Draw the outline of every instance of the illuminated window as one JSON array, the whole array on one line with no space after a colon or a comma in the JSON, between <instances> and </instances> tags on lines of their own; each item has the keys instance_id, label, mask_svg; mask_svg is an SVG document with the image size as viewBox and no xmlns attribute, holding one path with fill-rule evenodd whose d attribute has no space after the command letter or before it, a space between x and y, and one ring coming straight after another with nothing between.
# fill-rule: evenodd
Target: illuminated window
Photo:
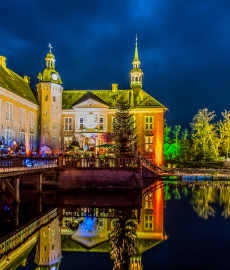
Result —
<instances>
[{"instance_id":1,"label":"illuminated window","mask_svg":"<svg viewBox=\"0 0 230 270\"><path fill-rule=\"evenodd\" d=\"M53 111L53 116L57 115L56 114L56 111Z\"/></svg>"},{"instance_id":2,"label":"illuminated window","mask_svg":"<svg viewBox=\"0 0 230 270\"><path fill-rule=\"evenodd\" d=\"M49 114L48 113L47 109L46 111L45 109L45 115Z\"/></svg>"},{"instance_id":3,"label":"illuminated window","mask_svg":"<svg viewBox=\"0 0 230 270\"><path fill-rule=\"evenodd\" d=\"M29 142L32 143L34 142L34 134L29 134Z\"/></svg>"},{"instance_id":4,"label":"illuminated window","mask_svg":"<svg viewBox=\"0 0 230 270\"><path fill-rule=\"evenodd\" d=\"M11 146L13 138L13 130L6 130L5 133L5 143L7 146Z\"/></svg>"},{"instance_id":5,"label":"illuminated window","mask_svg":"<svg viewBox=\"0 0 230 270\"><path fill-rule=\"evenodd\" d=\"M146 230L153 230L153 216L151 215L145 215L145 225L144 225Z\"/></svg>"},{"instance_id":6,"label":"illuminated window","mask_svg":"<svg viewBox=\"0 0 230 270\"><path fill-rule=\"evenodd\" d=\"M65 130L67 131L68 130L72 130L72 117L66 117L64 118L65 126Z\"/></svg>"},{"instance_id":7,"label":"illuminated window","mask_svg":"<svg viewBox=\"0 0 230 270\"><path fill-rule=\"evenodd\" d=\"M144 199L144 203L145 201L144 205L144 209L153 209L153 196L151 192L150 194L146 195Z\"/></svg>"},{"instance_id":8,"label":"illuminated window","mask_svg":"<svg viewBox=\"0 0 230 270\"><path fill-rule=\"evenodd\" d=\"M102 218L99 219L99 225L98 223L99 229L99 230L103 230L104 226L104 219Z\"/></svg>"},{"instance_id":9,"label":"illuminated window","mask_svg":"<svg viewBox=\"0 0 230 270\"><path fill-rule=\"evenodd\" d=\"M83 129L83 118L80 118L80 129Z\"/></svg>"},{"instance_id":10,"label":"illuminated window","mask_svg":"<svg viewBox=\"0 0 230 270\"><path fill-rule=\"evenodd\" d=\"M153 116L146 116L145 119L145 129L148 130L152 130L153 128Z\"/></svg>"},{"instance_id":11,"label":"illuminated window","mask_svg":"<svg viewBox=\"0 0 230 270\"><path fill-rule=\"evenodd\" d=\"M6 120L12 121L13 119L13 104L8 102L6 102Z\"/></svg>"},{"instance_id":12,"label":"illuminated window","mask_svg":"<svg viewBox=\"0 0 230 270\"><path fill-rule=\"evenodd\" d=\"M44 128L47 129L47 124L46 125L45 123Z\"/></svg>"},{"instance_id":13,"label":"illuminated window","mask_svg":"<svg viewBox=\"0 0 230 270\"><path fill-rule=\"evenodd\" d=\"M48 95L45 95L45 101L48 101Z\"/></svg>"},{"instance_id":14,"label":"illuminated window","mask_svg":"<svg viewBox=\"0 0 230 270\"><path fill-rule=\"evenodd\" d=\"M102 118L100 118L100 128L102 131L103 127L104 119Z\"/></svg>"},{"instance_id":15,"label":"illuminated window","mask_svg":"<svg viewBox=\"0 0 230 270\"><path fill-rule=\"evenodd\" d=\"M53 96L53 102L56 102L56 98L57 97Z\"/></svg>"},{"instance_id":16,"label":"illuminated window","mask_svg":"<svg viewBox=\"0 0 230 270\"><path fill-rule=\"evenodd\" d=\"M34 127L34 112L29 111L29 125L30 127Z\"/></svg>"},{"instance_id":17,"label":"illuminated window","mask_svg":"<svg viewBox=\"0 0 230 270\"><path fill-rule=\"evenodd\" d=\"M20 142L24 142L25 140L25 132L20 132Z\"/></svg>"},{"instance_id":18,"label":"illuminated window","mask_svg":"<svg viewBox=\"0 0 230 270\"><path fill-rule=\"evenodd\" d=\"M68 146L72 141L72 137L66 137L65 136L64 141L65 146Z\"/></svg>"},{"instance_id":19,"label":"illuminated window","mask_svg":"<svg viewBox=\"0 0 230 270\"><path fill-rule=\"evenodd\" d=\"M20 108L20 124L25 124L26 122L26 110L24 108Z\"/></svg>"},{"instance_id":20,"label":"illuminated window","mask_svg":"<svg viewBox=\"0 0 230 270\"><path fill-rule=\"evenodd\" d=\"M148 152L153 152L153 136L145 136L145 151Z\"/></svg>"},{"instance_id":21,"label":"illuminated window","mask_svg":"<svg viewBox=\"0 0 230 270\"><path fill-rule=\"evenodd\" d=\"M53 141L56 141L56 136L53 136Z\"/></svg>"}]
</instances>

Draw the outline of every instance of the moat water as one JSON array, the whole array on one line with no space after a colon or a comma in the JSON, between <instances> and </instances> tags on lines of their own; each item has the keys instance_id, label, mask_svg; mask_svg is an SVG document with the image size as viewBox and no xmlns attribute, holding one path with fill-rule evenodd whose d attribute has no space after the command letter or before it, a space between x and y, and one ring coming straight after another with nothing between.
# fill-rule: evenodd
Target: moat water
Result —
<instances>
[{"instance_id":1,"label":"moat water","mask_svg":"<svg viewBox=\"0 0 230 270\"><path fill-rule=\"evenodd\" d=\"M128 264L121 265L121 269L160 269L230 269L229 245L230 241L230 182L208 182L200 184L186 184L180 185L180 182L164 182L158 181L155 189L143 195L141 191L89 191L73 190L57 191L46 190L39 199L44 211L56 206L62 209L63 217L61 222L52 221L50 225L43 228L36 244L26 256L27 260L22 256L17 262L10 262L6 269L28 270L33 269L82 269L114 269L115 263L119 263L119 258L115 259L110 253L113 249L108 236L113 230L113 221L116 217L120 222L129 220L129 217L124 215L121 218L121 213L135 213L133 217L137 225L136 254L125 257L125 249L122 256L128 260ZM21 200L19 208L19 226L37 215L38 199L36 192L30 189L21 191ZM14 229L15 221L14 209L7 204L11 202L10 197L8 201L2 199L1 223L4 228L1 232L1 237ZM74 220L68 217L68 213L74 213L81 205L83 221L76 230L72 230L66 225L68 220ZM104 210L104 217L98 219L84 218L84 212L88 208L94 209L94 214ZM54 248L50 242L50 250L47 255L47 243L42 241L46 229L49 235L49 232L56 230L50 241L56 241ZM42 256L50 256L49 263L43 263ZM62 258L56 259L56 255L57 249ZM57 240L60 235L60 245L58 248ZM35 257L39 254L39 258L35 263ZM24 260L25 266L19 265ZM45 251L42 245L46 245Z\"/></svg>"}]
</instances>

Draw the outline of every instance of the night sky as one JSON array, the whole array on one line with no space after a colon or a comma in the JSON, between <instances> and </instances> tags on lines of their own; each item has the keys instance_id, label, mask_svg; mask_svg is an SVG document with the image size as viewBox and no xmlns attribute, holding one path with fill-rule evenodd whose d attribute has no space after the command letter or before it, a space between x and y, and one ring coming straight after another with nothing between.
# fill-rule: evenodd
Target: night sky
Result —
<instances>
[{"instance_id":1,"label":"night sky","mask_svg":"<svg viewBox=\"0 0 230 270\"><path fill-rule=\"evenodd\" d=\"M180 125L184 127L189 127L193 117L199 109L207 108L216 112L217 116L221 118L221 112L225 109L230 111L230 1L212 0L181 1L171 0L129 0L100 0L94 1L84 0L80 1L36 0L1 0L0 31L1 38L0 45L0 55L4 55L7 59L7 67L22 76L26 75L31 77L33 89L38 81L37 76L45 67L45 57L48 52L48 44L51 43L53 47L52 51L56 58L56 68L62 78L64 90L78 89L80 90L111 89L111 83L118 83L118 89L129 89L129 74L134 56L135 38L138 34L138 45L141 67L144 73L143 84L143 89L168 108L165 116L170 125Z\"/></svg>"}]
</instances>

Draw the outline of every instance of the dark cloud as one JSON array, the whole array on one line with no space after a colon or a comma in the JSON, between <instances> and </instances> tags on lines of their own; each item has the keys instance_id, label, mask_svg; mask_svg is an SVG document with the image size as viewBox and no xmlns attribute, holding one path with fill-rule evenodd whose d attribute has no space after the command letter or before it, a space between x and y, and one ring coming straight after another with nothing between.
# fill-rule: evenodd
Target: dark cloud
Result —
<instances>
[{"instance_id":1,"label":"dark cloud","mask_svg":"<svg viewBox=\"0 0 230 270\"><path fill-rule=\"evenodd\" d=\"M230 96L229 92L230 84L229 74L230 70L230 16L230 1L212 0L193 1L185 0L152 0L148 1L124 0L75 1L39 0L30 1L4 0L1 3L1 17L0 32L1 36L0 55L7 56L7 66L22 76L25 74L31 76L34 88L38 81L36 77L45 66L44 59L48 51L47 47L49 42L53 45L53 52L57 60L56 66L62 78L64 89L111 89L111 83L117 82L120 88L129 89L129 73L132 67L131 63L134 55L135 35L138 34L138 42L139 54L144 74L143 89L165 105L169 110L165 115L171 125L180 124L187 127L198 110L206 107L210 110L215 110L219 117L224 109L230 110L229 100Z\"/></svg>"}]
</instances>

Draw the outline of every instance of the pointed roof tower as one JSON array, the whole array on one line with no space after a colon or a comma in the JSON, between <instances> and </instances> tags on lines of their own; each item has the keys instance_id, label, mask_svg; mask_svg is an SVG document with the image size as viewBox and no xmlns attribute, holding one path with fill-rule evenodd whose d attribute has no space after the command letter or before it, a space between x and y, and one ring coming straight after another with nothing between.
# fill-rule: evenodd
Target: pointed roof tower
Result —
<instances>
[{"instance_id":1,"label":"pointed roof tower","mask_svg":"<svg viewBox=\"0 0 230 270\"><path fill-rule=\"evenodd\" d=\"M141 63L138 56L137 39L137 35L136 37L136 43L135 50L134 59L132 63L133 64L133 68L130 73L131 80L130 87L132 88L136 86L142 88L142 79L143 73L140 67Z\"/></svg>"}]
</instances>

